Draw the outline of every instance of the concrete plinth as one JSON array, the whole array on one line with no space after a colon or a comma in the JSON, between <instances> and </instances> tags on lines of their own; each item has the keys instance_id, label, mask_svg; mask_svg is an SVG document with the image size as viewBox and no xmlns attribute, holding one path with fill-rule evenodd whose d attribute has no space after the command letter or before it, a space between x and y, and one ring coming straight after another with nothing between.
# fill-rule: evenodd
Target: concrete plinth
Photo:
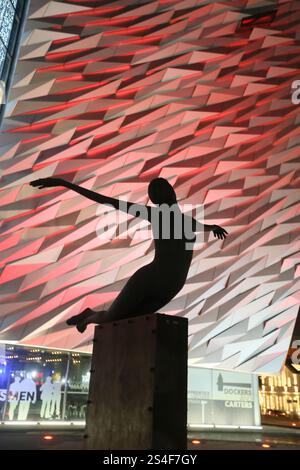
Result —
<instances>
[{"instance_id":1,"label":"concrete plinth","mask_svg":"<svg viewBox=\"0 0 300 470\"><path fill-rule=\"evenodd\" d=\"M151 449L186 449L187 397L187 336L188 322L185 318L159 314L154 314L105 324L95 328L95 332L87 417L85 449L128 450Z\"/></svg>"}]
</instances>

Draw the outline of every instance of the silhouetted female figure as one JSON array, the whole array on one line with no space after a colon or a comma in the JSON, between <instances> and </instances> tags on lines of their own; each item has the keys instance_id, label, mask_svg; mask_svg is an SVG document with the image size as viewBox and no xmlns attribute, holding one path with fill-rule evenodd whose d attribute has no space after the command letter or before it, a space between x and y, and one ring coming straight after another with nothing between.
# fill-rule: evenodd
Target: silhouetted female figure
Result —
<instances>
[{"instance_id":1,"label":"silhouetted female figure","mask_svg":"<svg viewBox=\"0 0 300 470\"><path fill-rule=\"evenodd\" d=\"M176 294L181 290L185 283L193 254L193 246L196 237L194 232L201 231L213 231L214 235L220 239L226 238L226 230L216 225L203 225L190 216L184 215L178 206L175 191L168 181L162 178L157 178L151 181L148 188L149 198L157 207L147 206L123 201L102 195L69 182L56 178L46 178L33 181L31 185L41 188L63 186L87 197L96 202L109 205L115 208L149 221L151 225L155 246L155 253L153 261L139 269L128 281L107 311L94 311L88 308L78 315L74 316L67 320L67 325L76 325L78 331L83 332L89 323L99 324L105 322L154 313L171 301Z\"/></svg>"}]
</instances>

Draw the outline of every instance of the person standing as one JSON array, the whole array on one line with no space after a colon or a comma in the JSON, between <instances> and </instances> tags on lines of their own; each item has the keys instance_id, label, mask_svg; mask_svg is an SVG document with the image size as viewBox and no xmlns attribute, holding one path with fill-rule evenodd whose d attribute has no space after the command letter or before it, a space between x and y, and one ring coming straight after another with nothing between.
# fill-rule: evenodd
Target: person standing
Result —
<instances>
[{"instance_id":1,"label":"person standing","mask_svg":"<svg viewBox=\"0 0 300 470\"><path fill-rule=\"evenodd\" d=\"M19 397L20 387L20 382L21 378L19 376L15 376L17 377L14 377L14 382L12 382L9 388L8 395L9 407L8 416L9 414L9 419L11 422L14 418L14 414L19 403L20 395Z\"/></svg>"},{"instance_id":2,"label":"person standing","mask_svg":"<svg viewBox=\"0 0 300 470\"><path fill-rule=\"evenodd\" d=\"M18 420L22 421L26 420L30 409L30 405L36 403L36 398L37 394L36 385L32 379L30 374L27 374L26 378L24 378L20 384L20 389L19 396L20 398L18 412Z\"/></svg>"},{"instance_id":3,"label":"person standing","mask_svg":"<svg viewBox=\"0 0 300 470\"><path fill-rule=\"evenodd\" d=\"M52 384L52 379L49 375L46 379L46 381L42 384L40 388L42 405L41 404L40 416L41 418L45 418L47 419L51 417L51 405L54 389L53 382Z\"/></svg>"},{"instance_id":4,"label":"person standing","mask_svg":"<svg viewBox=\"0 0 300 470\"><path fill-rule=\"evenodd\" d=\"M61 395L61 391L62 383L60 379L61 378L56 378L53 383L52 400L51 407L51 411L50 411L52 418L60 418Z\"/></svg>"}]
</instances>

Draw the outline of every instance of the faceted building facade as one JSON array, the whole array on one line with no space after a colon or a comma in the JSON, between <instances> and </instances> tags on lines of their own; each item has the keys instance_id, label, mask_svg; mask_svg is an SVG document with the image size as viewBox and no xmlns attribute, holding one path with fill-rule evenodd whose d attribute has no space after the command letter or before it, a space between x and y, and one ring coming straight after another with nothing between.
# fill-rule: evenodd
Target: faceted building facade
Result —
<instances>
[{"instance_id":1,"label":"faceted building facade","mask_svg":"<svg viewBox=\"0 0 300 470\"><path fill-rule=\"evenodd\" d=\"M285 360L298 311L299 297L299 149L299 108L298 101L300 4L296 1L263 1L159 0L65 1L31 0L0 136L0 203L1 207L0 338L1 342L91 352L92 326L82 335L65 324L66 319L86 308L106 309L131 275L153 258L153 243L146 228L137 220L117 220L114 212L61 187L38 190L28 185L33 179L57 176L106 195L148 204L147 187L153 177L165 177L174 185L181 207L203 207L205 223L215 223L225 227L230 236L223 241L210 237L196 247L187 283L163 312L189 318L189 359L194 366L267 374L279 371Z\"/></svg>"}]
</instances>

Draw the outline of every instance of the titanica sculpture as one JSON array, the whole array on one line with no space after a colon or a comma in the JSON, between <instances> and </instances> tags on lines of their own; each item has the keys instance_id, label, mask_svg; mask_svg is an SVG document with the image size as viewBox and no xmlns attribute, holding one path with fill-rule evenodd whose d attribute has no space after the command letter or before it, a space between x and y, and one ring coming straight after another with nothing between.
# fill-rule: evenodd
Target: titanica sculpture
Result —
<instances>
[{"instance_id":1,"label":"titanica sculpture","mask_svg":"<svg viewBox=\"0 0 300 470\"><path fill-rule=\"evenodd\" d=\"M78 315L74 316L67 320L67 325L76 325L78 331L83 332L90 323L98 324L133 317L155 313L173 299L177 293L181 290L185 283L193 256L193 248L196 238L196 232L205 231L212 231L215 237L225 240L227 233L225 229L217 225L208 225L199 223L196 219L191 216L183 214L178 204L176 194L173 188L165 178L156 178L151 181L148 188L148 194L150 199L155 206L136 204L105 196L59 178L43 178L31 182L31 186L42 188L62 186L75 191L92 200L102 204L106 204L140 218L149 221L151 225L155 247L154 260L141 268L133 274L119 294L107 310L97 311L88 308Z\"/></svg>"}]
</instances>

